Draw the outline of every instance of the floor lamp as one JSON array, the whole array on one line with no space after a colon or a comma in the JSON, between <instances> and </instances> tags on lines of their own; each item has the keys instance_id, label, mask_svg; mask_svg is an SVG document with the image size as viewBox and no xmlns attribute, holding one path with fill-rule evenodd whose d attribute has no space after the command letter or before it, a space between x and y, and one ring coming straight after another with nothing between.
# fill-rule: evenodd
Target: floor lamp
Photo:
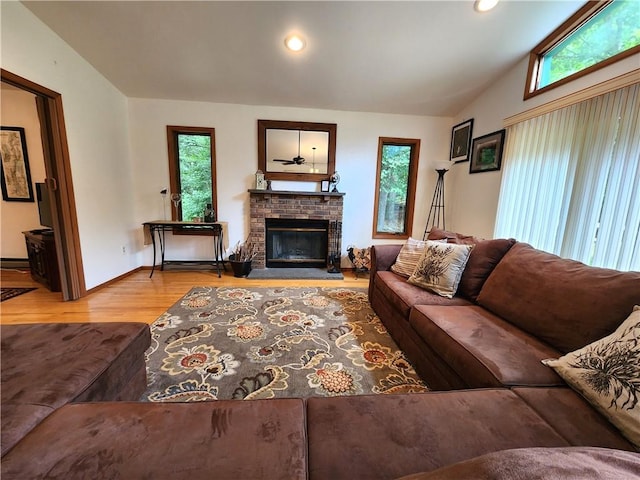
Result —
<instances>
[{"instance_id":1,"label":"floor lamp","mask_svg":"<svg viewBox=\"0 0 640 480\"><path fill-rule=\"evenodd\" d=\"M432 202L428 216L423 237L425 241L432 226L446 230L445 222L444 183L444 176L448 169L442 168L436 168L438 176ZM440 222L442 222L442 227L440 227Z\"/></svg>"}]
</instances>

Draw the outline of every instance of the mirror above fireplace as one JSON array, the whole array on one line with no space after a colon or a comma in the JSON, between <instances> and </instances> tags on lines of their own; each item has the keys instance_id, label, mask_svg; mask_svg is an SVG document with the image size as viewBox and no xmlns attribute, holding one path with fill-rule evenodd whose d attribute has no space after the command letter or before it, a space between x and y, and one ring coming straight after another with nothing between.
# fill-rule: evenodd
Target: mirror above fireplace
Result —
<instances>
[{"instance_id":1,"label":"mirror above fireplace","mask_svg":"<svg viewBox=\"0 0 640 480\"><path fill-rule=\"evenodd\" d=\"M273 180L322 181L328 179L335 169L336 132L337 124L265 120L258 120L258 169L264 172L266 179Z\"/></svg>"}]
</instances>

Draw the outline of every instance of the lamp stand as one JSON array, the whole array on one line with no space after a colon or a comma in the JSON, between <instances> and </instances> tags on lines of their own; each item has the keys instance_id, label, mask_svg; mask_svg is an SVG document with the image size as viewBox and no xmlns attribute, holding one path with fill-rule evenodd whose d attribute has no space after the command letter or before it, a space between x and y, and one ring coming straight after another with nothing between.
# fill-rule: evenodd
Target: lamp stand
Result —
<instances>
[{"instance_id":1,"label":"lamp stand","mask_svg":"<svg viewBox=\"0 0 640 480\"><path fill-rule=\"evenodd\" d=\"M432 202L428 216L423 237L425 241L432 226L440 228L440 221L442 221L442 229L446 230L445 221L444 184L444 176L448 169L436 169L438 176L433 197Z\"/></svg>"}]
</instances>

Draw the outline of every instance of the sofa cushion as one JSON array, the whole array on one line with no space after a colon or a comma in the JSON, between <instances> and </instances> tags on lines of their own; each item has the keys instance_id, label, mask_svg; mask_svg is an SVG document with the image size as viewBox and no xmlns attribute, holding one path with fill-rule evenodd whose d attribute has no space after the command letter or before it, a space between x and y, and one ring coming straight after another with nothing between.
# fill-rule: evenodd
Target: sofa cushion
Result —
<instances>
[{"instance_id":1,"label":"sofa cushion","mask_svg":"<svg viewBox=\"0 0 640 480\"><path fill-rule=\"evenodd\" d=\"M564 448L535 448L513 449L490 453L482 456L433 471L405 476L397 480L543 480L552 479L575 480L617 480L637 477L640 473L640 456L628 452L590 447L566 447Z\"/></svg>"},{"instance_id":2,"label":"sofa cushion","mask_svg":"<svg viewBox=\"0 0 640 480\"><path fill-rule=\"evenodd\" d=\"M452 298L455 294L473 246L469 245L447 244L429 241L426 246L408 282L448 298Z\"/></svg>"},{"instance_id":3,"label":"sofa cushion","mask_svg":"<svg viewBox=\"0 0 640 480\"><path fill-rule=\"evenodd\" d=\"M36 405L30 404L19 404L3 403L1 407L2 424L1 429L1 454L2 456L16 444L43 420L56 410L49 406Z\"/></svg>"},{"instance_id":4,"label":"sofa cushion","mask_svg":"<svg viewBox=\"0 0 640 480\"><path fill-rule=\"evenodd\" d=\"M150 343L149 325L142 323L114 323L74 323L6 325L0 330L2 357L0 380L2 408L24 406L16 412L21 413L32 406L39 417L69 402L93 400L138 399L146 387L146 376L137 377L139 370L145 366L144 354ZM1 420L2 450L3 454L13 445L13 441L27 434L34 427L33 418L28 415L8 416L3 414ZM141 379L133 385L130 381L134 376Z\"/></svg>"},{"instance_id":5,"label":"sofa cushion","mask_svg":"<svg viewBox=\"0 0 640 480\"><path fill-rule=\"evenodd\" d=\"M311 398L307 400L309 452L309 478L314 479L389 479L416 472L431 470L494 451L510 448L541 446L570 446L567 442L518 397L506 388L485 390L436 392L406 395L355 396L327 398Z\"/></svg>"},{"instance_id":6,"label":"sofa cushion","mask_svg":"<svg viewBox=\"0 0 640 480\"><path fill-rule=\"evenodd\" d=\"M478 303L494 313L553 346L562 353L573 351L609 334L627 317L633 306L640 303L640 272L624 272L587 266L579 262L562 258L536 249L525 243L516 243L503 257L486 281L477 299Z\"/></svg>"},{"instance_id":7,"label":"sofa cushion","mask_svg":"<svg viewBox=\"0 0 640 480\"><path fill-rule=\"evenodd\" d=\"M376 273L376 277L375 281L379 291L394 308L402 313L407 319L412 306L421 304L434 305L469 305L472 303L467 300L459 297L454 297L450 299L407 283L406 279L390 271L382 271Z\"/></svg>"},{"instance_id":8,"label":"sofa cushion","mask_svg":"<svg viewBox=\"0 0 640 480\"><path fill-rule=\"evenodd\" d=\"M197 402L189 403L153 403L113 402L69 404L56 411L11 450L2 460L1 473L2 480L36 478L85 479L111 478L130 479L156 478L187 479L203 478L238 479L306 479L307 464L304 402L300 399L271 399L269 400Z\"/></svg>"},{"instance_id":9,"label":"sofa cushion","mask_svg":"<svg viewBox=\"0 0 640 480\"><path fill-rule=\"evenodd\" d=\"M472 300L475 302L485 282L495 267L509 250L516 243L515 239L495 239L477 242L470 254L467 264L461 278L458 288L458 293L463 296Z\"/></svg>"},{"instance_id":10,"label":"sofa cushion","mask_svg":"<svg viewBox=\"0 0 640 480\"><path fill-rule=\"evenodd\" d=\"M402 247L395 261L391 267L391 271L406 278L410 277L419 261L426 246L427 242L414 239L410 237Z\"/></svg>"},{"instance_id":11,"label":"sofa cushion","mask_svg":"<svg viewBox=\"0 0 640 480\"><path fill-rule=\"evenodd\" d=\"M640 447L640 405L638 396L640 395L640 306L636 306L628 319L623 322L614 333L560 358L543 360L543 363L554 368L563 379L582 395L616 426L631 442Z\"/></svg>"},{"instance_id":12,"label":"sofa cushion","mask_svg":"<svg viewBox=\"0 0 640 480\"><path fill-rule=\"evenodd\" d=\"M411 311L409 322L418 335L471 387L512 386L520 385L537 386L565 385L552 369L541 364L542 359L557 355L557 351L533 337L478 306L450 307L419 305Z\"/></svg>"},{"instance_id":13,"label":"sofa cushion","mask_svg":"<svg viewBox=\"0 0 640 480\"><path fill-rule=\"evenodd\" d=\"M564 438L572 445L577 446L581 445L611 448L634 451L635 449L607 419L601 415L584 399L570 388L542 388L516 387L511 390L522 399Z\"/></svg>"}]
</instances>

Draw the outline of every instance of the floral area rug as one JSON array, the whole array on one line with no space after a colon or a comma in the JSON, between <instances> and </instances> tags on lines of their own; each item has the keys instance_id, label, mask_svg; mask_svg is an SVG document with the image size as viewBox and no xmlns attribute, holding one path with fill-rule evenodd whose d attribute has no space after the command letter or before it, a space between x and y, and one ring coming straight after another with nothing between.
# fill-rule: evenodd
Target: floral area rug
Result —
<instances>
[{"instance_id":1,"label":"floral area rug","mask_svg":"<svg viewBox=\"0 0 640 480\"><path fill-rule=\"evenodd\" d=\"M195 287L151 325L152 344L146 354L148 379L148 388L141 400L156 402L199 401L221 399L244 399L424 392L428 389L389 335L369 304L366 289L300 287L284 288Z\"/></svg>"},{"instance_id":2,"label":"floral area rug","mask_svg":"<svg viewBox=\"0 0 640 480\"><path fill-rule=\"evenodd\" d=\"M0 302L16 297L29 292L38 289L35 287L24 288L18 287L2 287L0 290Z\"/></svg>"}]
</instances>

